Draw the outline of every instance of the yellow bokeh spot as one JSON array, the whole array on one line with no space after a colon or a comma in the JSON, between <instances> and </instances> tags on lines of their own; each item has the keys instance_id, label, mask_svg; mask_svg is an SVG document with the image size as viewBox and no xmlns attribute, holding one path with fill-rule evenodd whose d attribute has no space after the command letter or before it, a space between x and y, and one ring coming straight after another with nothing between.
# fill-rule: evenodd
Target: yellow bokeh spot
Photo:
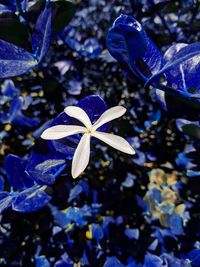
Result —
<instances>
[{"instance_id":1,"label":"yellow bokeh spot","mask_svg":"<svg viewBox=\"0 0 200 267\"><path fill-rule=\"evenodd\" d=\"M38 95L40 96L38 97L43 97L44 96L44 92L42 91L40 91Z\"/></svg>"},{"instance_id":2,"label":"yellow bokeh spot","mask_svg":"<svg viewBox=\"0 0 200 267\"><path fill-rule=\"evenodd\" d=\"M86 238L90 240L92 239L92 232L91 225L89 225L89 229L90 230L86 231Z\"/></svg>"},{"instance_id":3,"label":"yellow bokeh spot","mask_svg":"<svg viewBox=\"0 0 200 267\"><path fill-rule=\"evenodd\" d=\"M6 132L7 130L7 132L11 130L12 126L13 125L7 124L6 124L4 128Z\"/></svg>"}]
</instances>

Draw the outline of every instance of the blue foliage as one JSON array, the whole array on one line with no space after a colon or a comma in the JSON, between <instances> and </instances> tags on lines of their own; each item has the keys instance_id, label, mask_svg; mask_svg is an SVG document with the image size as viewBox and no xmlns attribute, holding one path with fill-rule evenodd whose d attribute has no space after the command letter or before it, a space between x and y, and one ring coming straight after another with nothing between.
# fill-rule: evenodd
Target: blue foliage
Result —
<instances>
[{"instance_id":1,"label":"blue foliage","mask_svg":"<svg viewBox=\"0 0 200 267\"><path fill-rule=\"evenodd\" d=\"M22 48L10 43L0 39L0 78L12 77L20 75L25 73L37 66L41 61L44 56L47 52L50 44L51 30L51 16L52 10L50 7L46 7L41 13L36 23L35 29L32 36L32 42L33 54L29 52Z\"/></svg>"},{"instance_id":2,"label":"blue foliage","mask_svg":"<svg viewBox=\"0 0 200 267\"><path fill-rule=\"evenodd\" d=\"M114 266L119 267L125 267L125 265L120 262L117 258L118 257L113 256L112 257L108 257L106 260L106 261L103 266L104 267L110 267Z\"/></svg>"},{"instance_id":3,"label":"blue foliage","mask_svg":"<svg viewBox=\"0 0 200 267\"><path fill-rule=\"evenodd\" d=\"M3 191L5 186L5 182L2 176L0 176L0 191Z\"/></svg>"},{"instance_id":4,"label":"blue foliage","mask_svg":"<svg viewBox=\"0 0 200 267\"><path fill-rule=\"evenodd\" d=\"M126 236L130 239L137 239L135 240L139 239L139 229L125 229L124 233L125 233Z\"/></svg>"},{"instance_id":5,"label":"blue foliage","mask_svg":"<svg viewBox=\"0 0 200 267\"><path fill-rule=\"evenodd\" d=\"M37 186L33 186L19 193L18 193L16 197L12 203L12 209L19 212L32 212L37 211L37 210L42 208L43 207L50 201L51 197L44 192L46 191L43 191L47 188L44 186L43 187Z\"/></svg>"},{"instance_id":6,"label":"blue foliage","mask_svg":"<svg viewBox=\"0 0 200 267\"><path fill-rule=\"evenodd\" d=\"M54 215L56 223L63 228L65 228L71 224L76 223L74 224L80 227L83 227L87 225L87 221L84 219L92 216L92 212L91 208L87 205L82 206L84 207L78 208L74 207L70 207L66 210L60 211L55 208L56 207L51 207L52 211L53 216Z\"/></svg>"},{"instance_id":7,"label":"blue foliage","mask_svg":"<svg viewBox=\"0 0 200 267\"><path fill-rule=\"evenodd\" d=\"M132 17L131 16L121 15L114 23L112 27L109 31L107 37L107 47L112 56L118 61L127 72L133 72L140 78L145 81L153 73L157 73L161 67L163 59L158 49L155 45L147 35L143 28L141 24Z\"/></svg>"},{"instance_id":8,"label":"blue foliage","mask_svg":"<svg viewBox=\"0 0 200 267\"><path fill-rule=\"evenodd\" d=\"M91 226L92 238L98 240L96 241L100 241L104 236L104 234L102 228L98 225L100 224L92 224Z\"/></svg>"},{"instance_id":9,"label":"blue foliage","mask_svg":"<svg viewBox=\"0 0 200 267\"><path fill-rule=\"evenodd\" d=\"M3 40L0 40L0 76L1 78L12 77L22 74L28 71L37 65L37 62L33 55L22 48L19 47L13 44L7 42Z\"/></svg>"},{"instance_id":10,"label":"blue foliage","mask_svg":"<svg viewBox=\"0 0 200 267\"><path fill-rule=\"evenodd\" d=\"M200 69L200 65L198 61L199 56L200 44L199 42L187 45L185 44L178 44L171 47L167 50L164 56L165 65L155 74L148 80L147 84L152 84L159 87L159 81L164 74L167 82L167 87L161 85L161 89L165 90L165 91L175 95L182 96L188 99L198 102L199 95L199 91L200 83L199 85Z\"/></svg>"},{"instance_id":11,"label":"blue foliage","mask_svg":"<svg viewBox=\"0 0 200 267\"><path fill-rule=\"evenodd\" d=\"M199 1L191 0L176 1L162 0L90 0L86 1L56 0L0 0L0 78L10 78L1 81L0 104L0 250L0 266L72 267L76 266L131 267L200 267L199 214L200 143L199 96L200 84ZM72 156L80 139L79 134L55 141L46 141L40 138L43 131L52 126L60 124L69 125L82 125L63 111L64 107L75 106L82 108L88 115L92 123L96 122L109 106L123 105L128 111L120 123L113 123L112 131L125 137L136 150L136 155L131 158L121 156L92 139L91 163L86 174L81 179L73 180L70 174ZM100 131L108 132L110 124L101 126ZM76 5L77 10L71 22L69 21ZM163 112L156 102L160 103L163 109L172 113Z\"/></svg>"},{"instance_id":12,"label":"blue foliage","mask_svg":"<svg viewBox=\"0 0 200 267\"><path fill-rule=\"evenodd\" d=\"M33 152L31 155L30 160L26 167L26 171L30 177L40 183L45 184L52 184L54 183L57 176L63 171L66 166L66 161L62 158L60 158L56 159L56 154L50 151L49 153L42 155Z\"/></svg>"},{"instance_id":13,"label":"blue foliage","mask_svg":"<svg viewBox=\"0 0 200 267\"><path fill-rule=\"evenodd\" d=\"M50 267L50 263L49 262L45 256L38 256L37 258L36 256L35 263L35 267Z\"/></svg>"},{"instance_id":14,"label":"blue foliage","mask_svg":"<svg viewBox=\"0 0 200 267\"><path fill-rule=\"evenodd\" d=\"M51 7L49 7L47 6L40 15L36 23L34 31L32 37L32 46L33 52L39 63L42 59L46 54L49 48L51 36L51 27L52 11Z\"/></svg>"},{"instance_id":15,"label":"blue foliage","mask_svg":"<svg viewBox=\"0 0 200 267\"><path fill-rule=\"evenodd\" d=\"M21 158L17 156L10 154L5 158L5 159L4 163L5 169L7 173L7 177L10 185L13 190L22 190L30 187L33 186L34 182L32 179L30 179L26 172L25 172L28 161L27 159Z\"/></svg>"},{"instance_id":16,"label":"blue foliage","mask_svg":"<svg viewBox=\"0 0 200 267\"><path fill-rule=\"evenodd\" d=\"M188 257L191 261L194 266L200 266L200 249L194 249L190 251L188 255Z\"/></svg>"},{"instance_id":17,"label":"blue foliage","mask_svg":"<svg viewBox=\"0 0 200 267\"><path fill-rule=\"evenodd\" d=\"M163 267L166 265L163 265L163 262L161 258L155 255L148 253L145 257L144 263L144 267L159 267L163 266Z\"/></svg>"},{"instance_id":18,"label":"blue foliage","mask_svg":"<svg viewBox=\"0 0 200 267\"><path fill-rule=\"evenodd\" d=\"M15 198L13 195L9 194L9 192L7 192L1 191L0 194L0 214L5 210L9 208L12 204L12 203Z\"/></svg>"},{"instance_id":19,"label":"blue foliage","mask_svg":"<svg viewBox=\"0 0 200 267\"><path fill-rule=\"evenodd\" d=\"M107 48L115 59L121 64L123 69L127 71L129 78L131 78L129 72L132 72L142 80L146 81L146 86L151 85L162 90L167 93L180 97L182 97L187 100L191 100L195 102L199 102L199 93L198 95L199 85L200 66L199 59L199 51L200 43L184 44L180 43L172 46L162 55L158 49L145 32L141 24L132 17L124 15L121 15L114 23L107 36ZM165 108L166 106L164 98L159 98ZM164 78L165 83L162 82Z\"/></svg>"},{"instance_id":20,"label":"blue foliage","mask_svg":"<svg viewBox=\"0 0 200 267\"><path fill-rule=\"evenodd\" d=\"M39 120L38 118L31 118L23 114L24 110L28 108L32 101L32 97L24 97L20 95L20 91L16 88L12 80L5 80L2 86L2 89L0 97L0 101L2 108L0 112L0 121L5 124L6 123L12 124L17 127L16 128L20 129L25 127L26 128L32 128L38 126Z\"/></svg>"}]
</instances>

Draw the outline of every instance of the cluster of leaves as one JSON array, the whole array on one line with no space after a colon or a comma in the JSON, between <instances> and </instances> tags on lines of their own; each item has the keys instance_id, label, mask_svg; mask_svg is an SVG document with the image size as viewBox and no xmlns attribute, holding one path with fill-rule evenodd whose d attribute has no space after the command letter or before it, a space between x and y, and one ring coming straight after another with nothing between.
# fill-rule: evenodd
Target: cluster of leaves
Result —
<instances>
[{"instance_id":1,"label":"cluster of leaves","mask_svg":"<svg viewBox=\"0 0 200 267\"><path fill-rule=\"evenodd\" d=\"M199 82L199 45L189 45L177 52L172 43L187 42L194 43L199 39L199 1L135 0L93 0L77 2L59 0L55 1L7 1L1 0L0 5L0 22L5 24L7 30L0 32L0 77L8 79L2 80L0 99L1 106L0 115L1 126L0 130L0 209L2 213L0 227L0 266L34 266L38 267L81 266L176 267L183 266L187 267L200 266L199 221L200 217L198 181L200 174L198 130L199 122L199 100L198 96ZM81 136L75 136L55 141L45 141L40 138L41 133L50 126L60 124L74 124L74 121L62 111L67 105L77 105L87 112L92 122L96 121L109 106L122 105L128 109L127 115L113 126L113 131L127 138L136 151L136 155L131 157L118 153L98 142L92 142L92 155L88 169L79 179L75 180L71 177L71 159ZM116 44L110 49L110 37L113 33L124 49L124 42L119 40L121 33L125 33L126 48L135 47L129 51L120 49ZM144 87L144 81L164 91L166 97ZM171 57L166 64L161 52L167 50ZM121 32L116 34L114 25L109 32L112 22L118 17L115 23ZM185 81L180 75L178 67L181 60ZM120 66L109 53L107 49L120 61ZM158 100L167 109L168 113L159 105ZM175 82L173 74L178 69ZM163 72L168 82L162 80ZM187 60L184 54L189 51ZM183 81L188 88L182 87ZM151 39L158 45L158 49ZM133 15L140 23L134 20Z\"/></svg>"}]
</instances>

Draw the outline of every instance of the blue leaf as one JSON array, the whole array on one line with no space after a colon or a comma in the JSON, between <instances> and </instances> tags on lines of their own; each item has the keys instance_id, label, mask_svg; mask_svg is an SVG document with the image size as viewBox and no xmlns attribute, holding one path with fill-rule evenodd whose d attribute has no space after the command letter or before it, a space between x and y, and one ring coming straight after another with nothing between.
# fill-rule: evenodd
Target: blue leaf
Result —
<instances>
[{"instance_id":1,"label":"blue leaf","mask_svg":"<svg viewBox=\"0 0 200 267\"><path fill-rule=\"evenodd\" d=\"M165 57L166 60L169 59L162 69L155 74L147 81L146 86L150 84L171 94L187 98L194 101L199 101L200 96L199 92L200 86L199 79L200 81L200 63L199 59L200 55L200 41L186 46L180 45L174 46L167 51ZM166 75L167 86L161 84L160 80L163 75Z\"/></svg>"},{"instance_id":2,"label":"blue leaf","mask_svg":"<svg viewBox=\"0 0 200 267\"><path fill-rule=\"evenodd\" d=\"M167 266L172 267L192 267L192 266L189 262L188 260L181 260L170 254L165 253L161 255L161 258L166 262ZM164 266L166 266L165 264Z\"/></svg>"},{"instance_id":3,"label":"blue leaf","mask_svg":"<svg viewBox=\"0 0 200 267\"><path fill-rule=\"evenodd\" d=\"M125 267L125 265L120 262L117 258L118 257L113 256L111 257L107 257L107 258L103 266L104 267Z\"/></svg>"},{"instance_id":4,"label":"blue leaf","mask_svg":"<svg viewBox=\"0 0 200 267\"><path fill-rule=\"evenodd\" d=\"M60 227L65 228L69 225L69 224L74 223L79 227L82 227L87 225L87 217L91 217L92 216L92 212L91 208L87 205L82 206L84 207L79 208L73 207L69 207L68 209L64 210L59 210L55 207L54 206L50 206L54 217L56 222Z\"/></svg>"},{"instance_id":5,"label":"blue leaf","mask_svg":"<svg viewBox=\"0 0 200 267\"><path fill-rule=\"evenodd\" d=\"M6 209L10 207L12 204L12 202L14 198L15 197L8 192L2 191L4 192L0 192L0 214Z\"/></svg>"},{"instance_id":6,"label":"blue leaf","mask_svg":"<svg viewBox=\"0 0 200 267\"><path fill-rule=\"evenodd\" d=\"M193 90L193 93L199 93L200 87L200 51L198 55L193 56L179 64L177 68L176 64L175 67L170 67L170 69L166 71L165 72L166 77L168 85L178 90L185 90L186 92L189 90ZM166 64L171 61L171 62L176 60L179 59L180 55L184 56L183 52L184 53L186 54L188 53L192 53L196 50L195 49L199 50L200 48L200 43L193 44L189 45L180 43L172 46L165 52L164 57Z\"/></svg>"},{"instance_id":7,"label":"blue leaf","mask_svg":"<svg viewBox=\"0 0 200 267\"><path fill-rule=\"evenodd\" d=\"M0 14L12 12L10 13L14 13L15 12L15 8L14 7L10 5L6 5L0 4Z\"/></svg>"},{"instance_id":8,"label":"blue leaf","mask_svg":"<svg viewBox=\"0 0 200 267\"><path fill-rule=\"evenodd\" d=\"M73 200L79 195L83 192L83 187L82 189L81 185L78 184L74 186L71 190L69 195L68 202L71 202Z\"/></svg>"},{"instance_id":9,"label":"blue leaf","mask_svg":"<svg viewBox=\"0 0 200 267\"><path fill-rule=\"evenodd\" d=\"M188 255L189 259L192 261L192 265L196 267L199 267L200 265L200 249L194 249L190 251Z\"/></svg>"},{"instance_id":10,"label":"blue leaf","mask_svg":"<svg viewBox=\"0 0 200 267\"><path fill-rule=\"evenodd\" d=\"M147 35L143 28L141 24L132 17L130 16L122 15L117 18L112 27L109 31L107 37L107 47L112 56L120 63L122 67L127 73L131 79L129 72L135 73L140 79L145 80L153 74L158 72L162 66L162 56L159 50L156 46Z\"/></svg>"},{"instance_id":11,"label":"blue leaf","mask_svg":"<svg viewBox=\"0 0 200 267\"><path fill-rule=\"evenodd\" d=\"M29 128L33 128L37 126L38 126L38 125L40 121L38 118L31 118L24 115L20 112L13 120L13 122L16 126L18 128L24 128L28 127Z\"/></svg>"},{"instance_id":12,"label":"blue leaf","mask_svg":"<svg viewBox=\"0 0 200 267\"><path fill-rule=\"evenodd\" d=\"M165 267L163 265L163 262L161 258L155 255L148 253L146 256L145 254L144 267L163 267L161 266Z\"/></svg>"},{"instance_id":13,"label":"blue leaf","mask_svg":"<svg viewBox=\"0 0 200 267\"><path fill-rule=\"evenodd\" d=\"M32 178L33 179L37 181L41 181L45 184L52 184L55 182L55 178L62 172L66 165L66 161L62 159L47 159L41 162L34 161L32 157L32 159L26 169L27 172Z\"/></svg>"},{"instance_id":14,"label":"blue leaf","mask_svg":"<svg viewBox=\"0 0 200 267\"><path fill-rule=\"evenodd\" d=\"M8 122L6 123L11 123L18 115L21 111L23 106L23 98L21 97L17 97L12 100L14 101L12 101L10 106L8 115L7 115L8 117L6 121Z\"/></svg>"},{"instance_id":15,"label":"blue leaf","mask_svg":"<svg viewBox=\"0 0 200 267\"><path fill-rule=\"evenodd\" d=\"M93 239L97 239L95 240L100 241L104 236L103 230L102 229L100 225L98 224L93 223L91 226L92 238Z\"/></svg>"},{"instance_id":16,"label":"blue leaf","mask_svg":"<svg viewBox=\"0 0 200 267\"><path fill-rule=\"evenodd\" d=\"M33 148L33 150L30 156L29 161L26 167L26 172L35 180L41 184L53 184L55 181L55 179L65 167L66 166L65 157L65 156L56 151L53 147L48 144L50 143L41 139L38 139Z\"/></svg>"},{"instance_id":17,"label":"blue leaf","mask_svg":"<svg viewBox=\"0 0 200 267\"><path fill-rule=\"evenodd\" d=\"M29 178L25 171L26 166L28 162L29 161L25 159L11 154L10 154L5 158L4 165L5 169L7 173L7 175L8 181L11 187L15 190L20 190L28 188L32 186L34 182L33 181L33 180Z\"/></svg>"},{"instance_id":18,"label":"blue leaf","mask_svg":"<svg viewBox=\"0 0 200 267\"><path fill-rule=\"evenodd\" d=\"M38 64L37 63L37 62L32 54L21 48L17 46L7 42L3 40L0 40L0 78L12 77L20 75L28 71Z\"/></svg>"},{"instance_id":19,"label":"blue leaf","mask_svg":"<svg viewBox=\"0 0 200 267\"><path fill-rule=\"evenodd\" d=\"M86 39L82 47L81 48L81 54L86 57L93 59L98 58L100 55L103 49L103 48L100 44L98 40L94 38L90 38Z\"/></svg>"},{"instance_id":20,"label":"blue leaf","mask_svg":"<svg viewBox=\"0 0 200 267\"><path fill-rule=\"evenodd\" d=\"M129 228L131 229L125 229L124 234L125 232L125 234L129 239L133 239L138 240L139 238L139 229L133 229Z\"/></svg>"},{"instance_id":21,"label":"blue leaf","mask_svg":"<svg viewBox=\"0 0 200 267\"><path fill-rule=\"evenodd\" d=\"M157 89L155 91L155 95L158 102L159 102L163 109L167 111L168 110L166 101L165 96L165 92L161 90Z\"/></svg>"},{"instance_id":22,"label":"blue leaf","mask_svg":"<svg viewBox=\"0 0 200 267\"><path fill-rule=\"evenodd\" d=\"M81 138L77 135L73 135L75 136L70 136L66 138L61 138L63 139L53 141L49 141L50 144L52 144L53 148L57 151L65 155L67 159L71 159L76 147L77 146L80 139ZM75 124L73 119L70 117L64 112L62 112L54 119L51 125L52 126L61 124L66 125L71 125Z\"/></svg>"},{"instance_id":23,"label":"blue leaf","mask_svg":"<svg viewBox=\"0 0 200 267\"><path fill-rule=\"evenodd\" d=\"M28 5L28 0L21 0L20 7L21 5L22 12L27 12L28 11L29 3Z\"/></svg>"},{"instance_id":24,"label":"blue leaf","mask_svg":"<svg viewBox=\"0 0 200 267\"><path fill-rule=\"evenodd\" d=\"M51 197L45 193L46 186L41 186L43 187L38 186L34 186L30 188L23 191L19 193L15 200L13 201L12 205L12 209L19 212L32 212L42 208L50 201Z\"/></svg>"},{"instance_id":25,"label":"blue leaf","mask_svg":"<svg viewBox=\"0 0 200 267\"><path fill-rule=\"evenodd\" d=\"M150 38L146 35L145 37L145 41L146 47L145 54L141 60L148 66L148 71L147 70L146 76L148 76L148 74L154 74L158 72L161 68L163 64L163 57L160 51ZM143 72L144 75L145 73L145 64L143 67L143 71L142 69L139 71ZM148 73L149 70L151 72L149 73Z\"/></svg>"},{"instance_id":26,"label":"blue leaf","mask_svg":"<svg viewBox=\"0 0 200 267\"><path fill-rule=\"evenodd\" d=\"M67 91L68 91L69 94L74 95L80 95L82 88L82 82L77 80L71 80L69 83L69 87Z\"/></svg>"},{"instance_id":27,"label":"blue leaf","mask_svg":"<svg viewBox=\"0 0 200 267\"><path fill-rule=\"evenodd\" d=\"M55 263L54 267L73 267L74 265L73 261L70 259L69 255L65 252L61 257L61 259L55 262Z\"/></svg>"},{"instance_id":28,"label":"blue leaf","mask_svg":"<svg viewBox=\"0 0 200 267\"><path fill-rule=\"evenodd\" d=\"M4 190L5 182L2 176L0 176L0 191L3 191Z\"/></svg>"},{"instance_id":29,"label":"blue leaf","mask_svg":"<svg viewBox=\"0 0 200 267\"><path fill-rule=\"evenodd\" d=\"M50 264L46 257L42 255L43 256L40 256L36 257L35 262L35 267L50 267Z\"/></svg>"},{"instance_id":30,"label":"blue leaf","mask_svg":"<svg viewBox=\"0 0 200 267\"><path fill-rule=\"evenodd\" d=\"M1 91L2 95L6 96L7 97L9 98L7 99L12 99L14 97L19 94L19 90L15 87L15 85L12 80L5 80L2 86L2 90Z\"/></svg>"},{"instance_id":31,"label":"blue leaf","mask_svg":"<svg viewBox=\"0 0 200 267\"><path fill-rule=\"evenodd\" d=\"M39 16L36 23L34 33L33 31L32 40L32 47L33 51L37 58L40 63L41 60L46 54L48 50L50 45L51 33L51 26L52 8L47 6L45 8Z\"/></svg>"},{"instance_id":32,"label":"blue leaf","mask_svg":"<svg viewBox=\"0 0 200 267\"><path fill-rule=\"evenodd\" d=\"M100 96L95 95L91 95L82 99L78 102L77 106L81 108L86 112L90 119L92 123L93 123L99 119L99 118L108 108L107 104L104 101Z\"/></svg>"},{"instance_id":33,"label":"blue leaf","mask_svg":"<svg viewBox=\"0 0 200 267\"><path fill-rule=\"evenodd\" d=\"M32 134L34 138L38 139L41 135L45 129L49 128L52 123L52 121L48 121L46 122L41 126L35 130Z\"/></svg>"},{"instance_id":34,"label":"blue leaf","mask_svg":"<svg viewBox=\"0 0 200 267\"><path fill-rule=\"evenodd\" d=\"M145 53L145 45L144 32L140 23L136 21L133 17L125 15L120 15L115 21L112 27L109 31L107 35L107 47L112 56L118 60L119 62L126 63L130 66L132 62L143 57Z\"/></svg>"},{"instance_id":35,"label":"blue leaf","mask_svg":"<svg viewBox=\"0 0 200 267\"><path fill-rule=\"evenodd\" d=\"M169 222L168 223L170 227L170 228L175 235L180 235L184 233L182 225L182 218L179 216L181 215L179 215L174 212L173 213L169 218Z\"/></svg>"}]
</instances>

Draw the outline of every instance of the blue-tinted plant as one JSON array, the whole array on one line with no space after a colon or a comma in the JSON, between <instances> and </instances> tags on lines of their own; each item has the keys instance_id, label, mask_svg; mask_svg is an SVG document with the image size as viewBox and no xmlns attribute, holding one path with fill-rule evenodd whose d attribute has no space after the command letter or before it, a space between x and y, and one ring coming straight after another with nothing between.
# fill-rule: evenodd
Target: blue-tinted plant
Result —
<instances>
[{"instance_id":1,"label":"blue-tinted plant","mask_svg":"<svg viewBox=\"0 0 200 267\"><path fill-rule=\"evenodd\" d=\"M42 143L39 139L29 157L23 158L10 154L5 158L4 165L6 171L9 184L11 188L15 192L2 192L2 211L11 206L17 195L21 196L21 192L26 193L34 191L33 200L35 199L36 203L33 207L34 210L44 206L50 198L46 200L45 185L52 185L61 172L67 167L66 160L71 160L74 149L71 145L66 145L70 140L67 138L69 129L72 136L71 142L79 142L80 138L77 134L84 128L84 132L86 131L84 127L78 125L76 119L80 118L88 127L93 125L101 130L98 131L93 130L93 136L124 152L132 154L135 152L125 139L114 135L105 133L107 130L109 121L122 115L126 110L122 107L116 107L112 108L107 111L107 106L103 100L98 96L89 96L81 100L76 107L67 107L67 112L62 113L53 121L51 125L56 125L46 129L42 135L43 137L45 133L51 132L52 138L48 137L49 140L60 139L57 141L51 141ZM87 150L85 148L81 147L75 163L72 166L72 175L75 179L83 171L88 163L90 151L89 146ZM50 131L52 129L54 130L60 129L60 127L64 127L64 131ZM24 207L25 212L31 211L29 207ZM73 117L70 111L73 110L77 111ZM83 153L87 153L88 157L82 157ZM37 204L38 200L40 202L44 201L44 204L40 203ZM84 135L81 140L85 140ZM41 199L38 199L42 193ZM23 213L23 209L21 206L21 210ZM75 155L77 154L75 150Z\"/></svg>"},{"instance_id":2,"label":"blue-tinted plant","mask_svg":"<svg viewBox=\"0 0 200 267\"><path fill-rule=\"evenodd\" d=\"M158 92L159 98L165 108L166 108L165 98L165 93L178 97L184 100L187 100L199 103L199 96L200 54L199 55L200 47L200 43L186 44L178 44L171 46L163 56L158 49L147 35L141 24L132 17L124 15L122 15L117 18L107 35L107 47L113 57L121 64L123 69L127 72L129 78L133 73L146 83L146 86L151 85L155 88L165 91L163 93Z\"/></svg>"},{"instance_id":3,"label":"blue-tinted plant","mask_svg":"<svg viewBox=\"0 0 200 267\"><path fill-rule=\"evenodd\" d=\"M3 124L9 124L13 125L17 128L19 129L24 127L29 128L35 127L39 124L39 119L37 118L31 118L23 114L23 111L27 109L32 101L32 98L29 96L25 96L27 97L20 96L20 92L18 88L17 89L12 81L13 80L5 80L4 84L3 82L0 98L0 102L2 110L0 112L0 122Z\"/></svg>"},{"instance_id":4,"label":"blue-tinted plant","mask_svg":"<svg viewBox=\"0 0 200 267\"><path fill-rule=\"evenodd\" d=\"M3 40L0 40L0 77L3 78L16 76L24 73L30 70L38 65L47 52L50 44L51 32L51 21L52 7L46 6L39 16L35 26L35 29L32 36L32 46L33 54L27 51L22 48L15 45L7 42Z\"/></svg>"}]
</instances>

